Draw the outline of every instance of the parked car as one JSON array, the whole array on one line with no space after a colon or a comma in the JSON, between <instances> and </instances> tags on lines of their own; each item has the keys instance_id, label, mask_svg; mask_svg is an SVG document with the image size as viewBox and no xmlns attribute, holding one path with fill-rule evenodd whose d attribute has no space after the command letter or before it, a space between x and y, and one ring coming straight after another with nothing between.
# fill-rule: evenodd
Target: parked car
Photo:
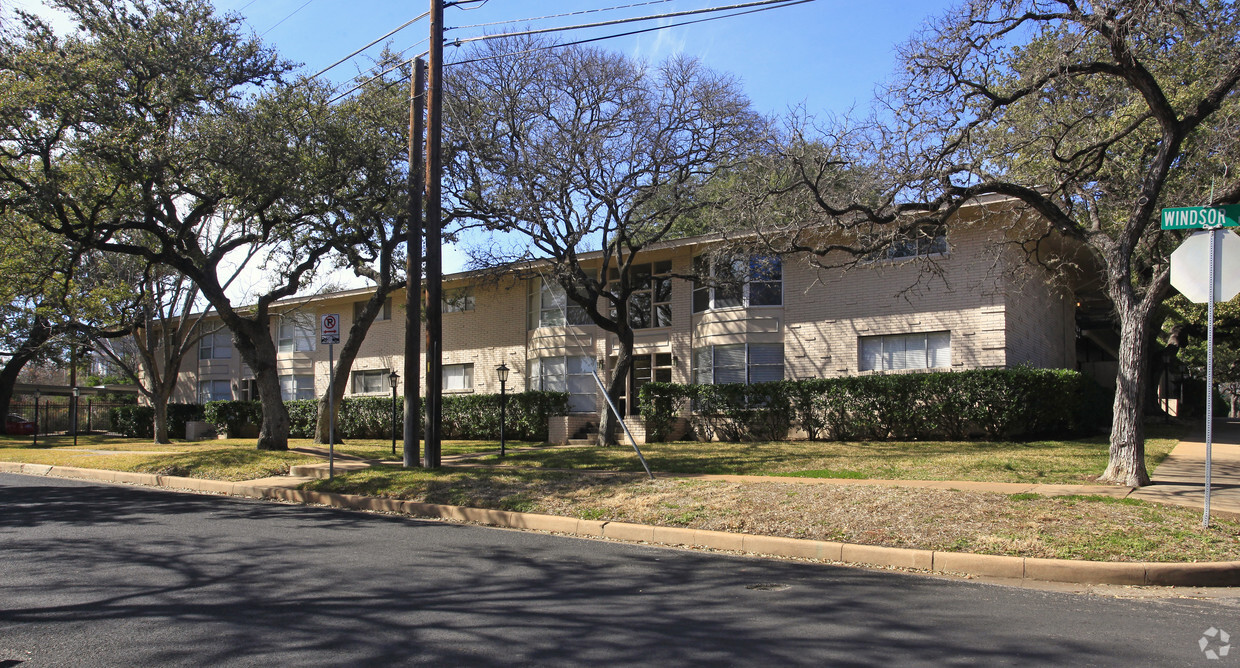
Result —
<instances>
[{"instance_id":1,"label":"parked car","mask_svg":"<svg viewBox=\"0 0 1240 668\"><path fill-rule=\"evenodd\" d=\"M17 415L10 414L6 416L5 425L5 430L8 435L34 435L36 426L35 423Z\"/></svg>"}]
</instances>

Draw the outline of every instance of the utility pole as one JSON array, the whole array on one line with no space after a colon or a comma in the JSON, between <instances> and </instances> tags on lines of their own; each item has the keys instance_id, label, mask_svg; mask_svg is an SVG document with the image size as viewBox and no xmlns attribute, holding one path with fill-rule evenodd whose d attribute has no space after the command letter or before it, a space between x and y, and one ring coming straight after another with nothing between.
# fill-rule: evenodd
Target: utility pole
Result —
<instances>
[{"instance_id":1,"label":"utility pole","mask_svg":"<svg viewBox=\"0 0 1240 668\"><path fill-rule=\"evenodd\" d=\"M422 281L422 212L424 180L423 176L423 142L425 99L425 64L420 56L411 61L410 116L408 171L409 202L407 215L406 304L404 376L405 376L403 438L403 467L408 468L418 465L420 459L419 434L421 301Z\"/></svg>"},{"instance_id":2,"label":"utility pole","mask_svg":"<svg viewBox=\"0 0 1240 668\"><path fill-rule=\"evenodd\" d=\"M428 62L428 72L426 162L426 236L427 328L427 392L424 467L439 468L441 460L442 374L442 274L441 227L442 223L441 200L442 73L443 65L443 0L430 0L430 32Z\"/></svg>"}]
</instances>

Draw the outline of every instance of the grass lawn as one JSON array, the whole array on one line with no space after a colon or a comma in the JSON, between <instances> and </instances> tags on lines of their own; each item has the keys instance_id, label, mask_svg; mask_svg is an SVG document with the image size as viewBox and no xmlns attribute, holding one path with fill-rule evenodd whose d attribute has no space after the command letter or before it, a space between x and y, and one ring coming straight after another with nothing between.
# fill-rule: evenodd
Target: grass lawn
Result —
<instances>
[{"instance_id":1,"label":"grass lawn","mask_svg":"<svg viewBox=\"0 0 1240 668\"><path fill-rule=\"evenodd\" d=\"M1091 484L1106 466L1109 446L1105 435L1095 438L1061 441L1009 442L964 441L958 442L809 442L803 441L750 443L684 442L647 444L640 447L653 472L794 476L798 477L976 481L993 482ZM630 446L562 448L513 453L502 459L492 454L467 460L479 464L585 470L641 471L641 465ZM1146 443L1147 466L1152 470L1178 444L1180 432L1154 426Z\"/></svg>"}]
</instances>

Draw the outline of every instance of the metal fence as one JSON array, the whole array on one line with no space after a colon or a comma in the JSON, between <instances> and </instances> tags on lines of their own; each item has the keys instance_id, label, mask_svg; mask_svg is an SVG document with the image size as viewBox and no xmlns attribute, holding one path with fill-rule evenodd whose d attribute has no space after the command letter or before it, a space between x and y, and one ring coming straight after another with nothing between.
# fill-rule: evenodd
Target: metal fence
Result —
<instances>
[{"instance_id":1,"label":"metal fence","mask_svg":"<svg viewBox=\"0 0 1240 668\"><path fill-rule=\"evenodd\" d=\"M35 402L11 402L9 413L36 422L39 434L71 433L73 425L69 403L59 402L39 401L38 406L38 418L35 420ZM113 401L98 401L84 398L79 401L77 416L77 426L79 433L92 432L112 432L110 409L130 404Z\"/></svg>"}]
</instances>

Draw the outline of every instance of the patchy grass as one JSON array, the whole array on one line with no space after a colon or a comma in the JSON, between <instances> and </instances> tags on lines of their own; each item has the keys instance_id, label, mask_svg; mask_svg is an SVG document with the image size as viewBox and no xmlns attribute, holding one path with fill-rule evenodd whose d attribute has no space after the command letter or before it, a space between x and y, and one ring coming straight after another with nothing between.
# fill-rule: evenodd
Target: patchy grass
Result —
<instances>
[{"instance_id":1,"label":"patchy grass","mask_svg":"<svg viewBox=\"0 0 1240 668\"><path fill-rule=\"evenodd\" d=\"M1199 511L1102 496L1045 497L1035 494L1004 495L996 493L865 486L806 485L788 482L739 483L647 478L633 473L588 474L538 469L407 470L385 466L308 483L310 489L381 496L426 502L538 513L590 519L891 546L1004 555L1115 561L1215 561L1240 559L1240 521L1217 519L1208 530L1201 527Z\"/></svg>"},{"instance_id":2,"label":"patchy grass","mask_svg":"<svg viewBox=\"0 0 1240 668\"><path fill-rule=\"evenodd\" d=\"M388 461L403 458L403 443L397 440L396 455L392 454L392 444L390 439L348 439L345 443L336 443L336 452L338 453L370 460ZM484 453L500 450L498 441L482 440L444 440L442 444L442 456L446 457ZM515 448L519 449L549 445L545 443L518 441L508 441L505 446L510 450ZM298 445L304 443L317 448L327 448L325 444L315 444L299 439L295 441ZM425 443L419 443L419 453L425 447ZM294 440L290 442L290 447L294 447Z\"/></svg>"},{"instance_id":3,"label":"patchy grass","mask_svg":"<svg viewBox=\"0 0 1240 668\"><path fill-rule=\"evenodd\" d=\"M748 443L688 442L652 443L641 447L651 469L657 472L793 476L798 477L976 481L989 482L1089 484L1106 468L1109 444L1105 436L1086 439L1024 442L944 441L908 442L812 442L804 441ZM479 456L469 461L491 465L586 470L641 471L640 463L630 447L581 447L515 452L502 459L495 455ZM1152 470L1179 443L1178 435L1164 430L1146 441L1147 466Z\"/></svg>"}]
</instances>

